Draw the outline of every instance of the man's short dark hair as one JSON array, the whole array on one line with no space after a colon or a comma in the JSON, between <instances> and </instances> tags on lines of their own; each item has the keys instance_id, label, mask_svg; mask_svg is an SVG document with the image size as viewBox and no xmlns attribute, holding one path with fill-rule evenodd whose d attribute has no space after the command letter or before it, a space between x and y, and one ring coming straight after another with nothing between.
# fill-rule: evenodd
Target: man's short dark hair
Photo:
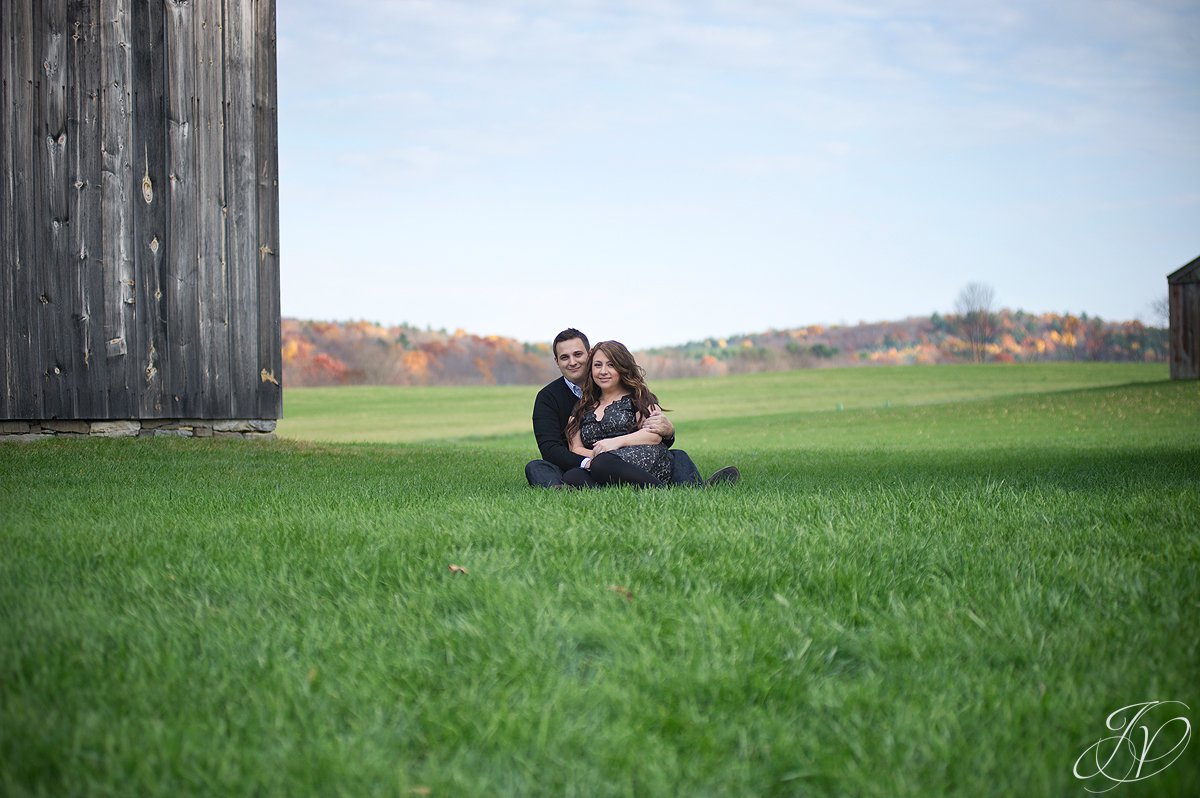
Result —
<instances>
[{"instance_id":1,"label":"man's short dark hair","mask_svg":"<svg viewBox=\"0 0 1200 798\"><path fill-rule=\"evenodd\" d=\"M553 340L552 351L556 360L558 355L557 350L557 346L563 342L578 338L582 341L585 350L590 350L590 345L587 336L576 328L567 328L559 333Z\"/></svg>"}]
</instances>

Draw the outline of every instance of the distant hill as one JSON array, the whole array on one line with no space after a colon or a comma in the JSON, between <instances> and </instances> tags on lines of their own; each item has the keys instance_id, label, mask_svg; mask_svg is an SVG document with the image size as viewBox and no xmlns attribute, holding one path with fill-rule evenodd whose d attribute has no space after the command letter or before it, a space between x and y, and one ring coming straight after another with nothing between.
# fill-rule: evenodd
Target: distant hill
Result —
<instances>
[{"instance_id":1,"label":"distant hill","mask_svg":"<svg viewBox=\"0 0 1200 798\"><path fill-rule=\"evenodd\" d=\"M640 352L638 358L651 379L729 374L832 366L930 364L972 361L1005 362L1085 360L1116 361L1165 361L1167 354L1167 331L1134 321L1116 322L1080 315L1001 310L991 316L989 331L973 350L960 317L936 314L897 321L824 326L818 325L714 338ZM282 320L284 379L287 386L362 384L401 385L540 384L557 376L547 343L524 343L510 338L415 328L409 325L383 326L364 321L334 322Z\"/></svg>"},{"instance_id":2,"label":"distant hill","mask_svg":"<svg viewBox=\"0 0 1200 798\"><path fill-rule=\"evenodd\" d=\"M345 322L306 321L282 319L282 346L285 386L317 386L351 384L409 385L533 384L549 381L557 372L550 357L548 344L526 344L510 338L469 334L461 329L451 333L401 325L387 327L363 321Z\"/></svg>"}]
</instances>

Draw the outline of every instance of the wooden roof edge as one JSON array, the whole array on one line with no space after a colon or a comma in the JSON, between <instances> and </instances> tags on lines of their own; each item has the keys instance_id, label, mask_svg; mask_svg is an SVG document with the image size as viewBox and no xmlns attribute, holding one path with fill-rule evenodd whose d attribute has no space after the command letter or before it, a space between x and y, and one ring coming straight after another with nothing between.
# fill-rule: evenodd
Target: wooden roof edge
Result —
<instances>
[{"instance_id":1,"label":"wooden roof edge","mask_svg":"<svg viewBox=\"0 0 1200 798\"><path fill-rule=\"evenodd\" d=\"M1168 283L1172 284L1186 282L1200 282L1200 256L1194 259L1174 272L1170 273L1167 277Z\"/></svg>"}]
</instances>

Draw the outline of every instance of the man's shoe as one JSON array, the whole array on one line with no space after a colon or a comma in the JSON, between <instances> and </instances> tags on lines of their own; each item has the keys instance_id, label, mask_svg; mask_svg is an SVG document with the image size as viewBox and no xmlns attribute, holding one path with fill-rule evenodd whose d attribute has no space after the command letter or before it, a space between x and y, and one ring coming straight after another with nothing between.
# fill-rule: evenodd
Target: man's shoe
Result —
<instances>
[{"instance_id":1,"label":"man's shoe","mask_svg":"<svg viewBox=\"0 0 1200 798\"><path fill-rule=\"evenodd\" d=\"M705 487L712 487L719 484L734 484L740 479L740 470L735 466L728 466L720 469L712 474L705 482Z\"/></svg>"}]
</instances>

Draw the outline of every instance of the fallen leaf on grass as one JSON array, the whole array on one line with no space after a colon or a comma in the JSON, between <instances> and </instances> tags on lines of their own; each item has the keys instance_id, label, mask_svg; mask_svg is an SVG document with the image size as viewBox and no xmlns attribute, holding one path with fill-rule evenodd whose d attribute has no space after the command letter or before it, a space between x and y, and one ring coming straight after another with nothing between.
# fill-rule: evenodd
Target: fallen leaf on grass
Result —
<instances>
[{"instance_id":1,"label":"fallen leaf on grass","mask_svg":"<svg viewBox=\"0 0 1200 798\"><path fill-rule=\"evenodd\" d=\"M634 597L632 591L626 587L619 585L610 585L607 589L621 595L628 601L632 601Z\"/></svg>"},{"instance_id":2,"label":"fallen leaf on grass","mask_svg":"<svg viewBox=\"0 0 1200 798\"><path fill-rule=\"evenodd\" d=\"M462 566L451 564L448 566L451 573L456 574L469 574L468 569Z\"/></svg>"}]
</instances>

